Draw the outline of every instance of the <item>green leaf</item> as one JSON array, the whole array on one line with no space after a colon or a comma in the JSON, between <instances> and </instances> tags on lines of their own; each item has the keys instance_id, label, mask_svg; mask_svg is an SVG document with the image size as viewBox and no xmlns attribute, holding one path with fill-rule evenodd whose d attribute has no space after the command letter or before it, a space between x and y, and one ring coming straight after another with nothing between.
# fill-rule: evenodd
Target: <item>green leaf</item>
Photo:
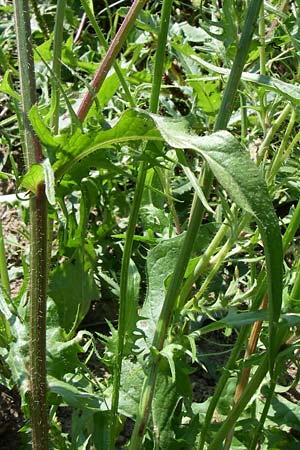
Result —
<instances>
[{"instance_id":1,"label":"green leaf","mask_svg":"<svg viewBox=\"0 0 300 450\"><path fill-rule=\"evenodd\" d=\"M44 182L44 170L42 166L38 164L33 164L30 168L29 170L24 176L22 180L21 185L29 191L35 194L37 193L38 186L42 183Z\"/></svg>"},{"instance_id":2,"label":"green leaf","mask_svg":"<svg viewBox=\"0 0 300 450\"><path fill-rule=\"evenodd\" d=\"M220 131L210 136L202 137L190 134L184 122L180 122L155 115L151 115L165 141L172 147L181 149L185 148L192 149L199 153L207 162L218 181L240 207L251 214L257 221L264 245L267 269L269 302L269 313L270 361L271 367L278 350L275 338L276 332L276 326L280 316L282 297L282 269L283 265L282 242L278 220L268 193L266 184L257 167L236 139L228 131Z\"/></svg>"},{"instance_id":3,"label":"green leaf","mask_svg":"<svg viewBox=\"0 0 300 450\"><path fill-rule=\"evenodd\" d=\"M99 411L101 403L102 403L100 397L84 391L82 391L71 384L55 378L49 375L48 375L47 379L49 388L52 392L60 396L66 404L74 408L83 409L90 409L95 411Z\"/></svg>"},{"instance_id":4,"label":"green leaf","mask_svg":"<svg viewBox=\"0 0 300 450\"><path fill-rule=\"evenodd\" d=\"M159 370L157 377L156 386L154 393L152 404L152 416L154 433L157 444L161 449L169 449L171 444L174 440L175 436L174 429L172 429L172 421L177 404L179 400L176 383L172 379L164 370Z\"/></svg>"},{"instance_id":5,"label":"green leaf","mask_svg":"<svg viewBox=\"0 0 300 450\"><path fill-rule=\"evenodd\" d=\"M5 93L9 95L13 98L19 102L21 102L21 97L18 93L14 91L10 84L9 75L10 77L10 72L8 69L3 76L3 78L0 87L0 91Z\"/></svg>"},{"instance_id":6,"label":"green leaf","mask_svg":"<svg viewBox=\"0 0 300 450\"><path fill-rule=\"evenodd\" d=\"M36 133L40 139L41 142L46 146L55 147L58 145L50 130L49 129L45 124L39 113L37 105L33 105L28 115L31 123Z\"/></svg>"},{"instance_id":7,"label":"green leaf","mask_svg":"<svg viewBox=\"0 0 300 450\"><path fill-rule=\"evenodd\" d=\"M87 244L82 248L78 248L74 257L56 266L52 273L50 278L49 295L56 302L61 326L68 332L75 328L82 320L85 316L89 309L91 301L98 298L99 294L92 274L92 270L96 257L92 245Z\"/></svg>"},{"instance_id":8,"label":"green leaf","mask_svg":"<svg viewBox=\"0 0 300 450\"><path fill-rule=\"evenodd\" d=\"M62 176L83 158L102 149L125 143L137 141L159 141L163 140L172 147L178 149L191 149L199 153L207 162L218 181L240 207L251 214L257 221L264 244L267 268L269 296L270 344L270 352L272 363L277 352L275 336L277 323L280 316L282 291L282 266L283 262L281 236L277 218L264 180L259 170L239 143L229 132L220 131L209 136L200 137L191 133L185 122L162 117L137 110L127 110L116 125L107 131L100 130L84 134L79 129L69 138L57 138L56 142L60 143L62 148L57 153L57 160L54 164L53 168L58 178ZM160 285L159 292L160 303L164 300L164 294ZM168 275L165 271L163 279ZM173 259L178 255L172 255ZM159 306L156 310L161 311Z\"/></svg>"},{"instance_id":9,"label":"green leaf","mask_svg":"<svg viewBox=\"0 0 300 450\"><path fill-rule=\"evenodd\" d=\"M115 126L108 130L98 130L87 133L82 133L79 129L71 136L64 136L55 138L56 144L61 146L56 155L57 159L53 166L57 178L60 178L84 158L99 150L111 148L118 144L124 144L131 141L152 140L161 141L162 139L160 135L156 130L155 124L151 121L149 121L147 115L143 115L134 110L127 110ZM42 135L38 135L42 140Z\"/></svg>"},{"instance_id":10,"label":"green leaf","mask_svg":"<svg viewBox=\"0 0 300 450\"><path fill-rule=\"evenodd\" d=\"M169 276L173 273L182 244L185 237L185 233L173 238L161 241L159 244L149 251L147 258L147 272L148 286L146 299L140 313L141 319L138 323L138 328L143 331L144 338L139 340L136 344L142 349L151 348L153 338L154 334L165 296L166 290L166 282ZM204 225L201 226L198 234L195 240L195 251L202 252L208 245L211 240L213 232L212 227L215 231L215 227Z\"/></svg>"},{"instance_id":11,"label":"green leaf","mask_svg":"<svg viewBox=\"0 0 300 450\"><path fill-rule=\"evenodd\" d=\"M45 184L45 189L48 202L52 205L55 205L55 184L54 175L52 167L48 158L46 158L41 164L42 168L43 168Z\"/></svg>"},{"instance_id":12,"label":"green leaf","mask_svg":"<svg viewBox=\"0 0 300 450\"><path fill-rule=\"evenodd\" d=\"M282 81L276 78L270 76L258 74L247 72L242 72L241 78L242 80L252 82L260 85L264 87L265 89L274 91L291 101L293 103L300 104L300 86ZM192 59L192 60L196 62L207 69L224 76L229 76L231 70L225 68L216 66L204 60L197 55L188 44L183 45L175 45L176 49ZM194 77L187 80L189 82L194 82L198 79Z\"/></svg>"}]
</instances>

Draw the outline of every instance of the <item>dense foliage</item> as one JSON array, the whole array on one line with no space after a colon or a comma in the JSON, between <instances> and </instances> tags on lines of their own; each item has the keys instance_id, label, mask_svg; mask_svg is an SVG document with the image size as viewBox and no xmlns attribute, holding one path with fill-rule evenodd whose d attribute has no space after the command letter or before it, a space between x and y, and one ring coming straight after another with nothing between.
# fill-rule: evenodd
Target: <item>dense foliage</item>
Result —
<instances>
[{"instance_id":1,"label":"dense foliage","mask_svg":"<svg viewBox=\"0 0 300 450\"><path fill-rule=\"evenodd\" d=\"M27 1L1 2L0 95L3 106L0 119L1 171L3 185L13 183L15 195L11 202L18 206L24 230L22 247L11 266L0 248L1 292L1 384L19 389L27 425L23 429L24 448L91 449L251 449L295 449L299 447L299 403L289 395L298 382L300 276L299 265L300 184L299 177L299 2L259 1L144 1L93 2L89 0L31 2L29 8L30 30L18 23L18 16L26 21ZM33 430L45 405L47 438ZM62 429L60 416L65 407L72 407L70 429ZM23 283L17 295L10 290L21 270ZM201 393L203 377L210 380L215 392ZM48 373L36 378L44 358ZM100 64L101 81L90 85ZM81 113L88 94L93 104ZM112 57L103 73L101 63ZM119 29L121 45L113 40ZM133 426L133 432L127 442L124 437ZM34 62L30 63L31 39ZM38 95L27 98L32 88ZM122 32L121 24L128 23L128 29ZM30 67L26 89L26 66ZM43 394L43 376L48 378ZM7 255L11 246L5 241Z\"/></svg>"}]
</instances>

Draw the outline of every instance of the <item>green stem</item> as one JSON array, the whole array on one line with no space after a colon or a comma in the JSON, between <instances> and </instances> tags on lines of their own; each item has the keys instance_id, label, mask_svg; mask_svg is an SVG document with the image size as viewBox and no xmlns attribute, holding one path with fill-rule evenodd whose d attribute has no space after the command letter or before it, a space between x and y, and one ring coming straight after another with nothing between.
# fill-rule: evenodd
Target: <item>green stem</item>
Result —
<instances>
[{"instance_id":1,"label":"green stem","mask_svg":"<svg viewBox=\"0 0 300 450\"><path fill-rule=\"evenodd\" d=\"M219 450L222 443L233 426L238 419L245 408L251 399L258 389L265 376L268 371L269 364L269 360L268 355L265 355L259 366L253 376L251 380L246 387L242 395L239 400L234 406L231 412L227 418L224 422L213 440L209 446L207 450Z\"/></svg>"},{"instance_id":2,"label":"green stem","mask_svg":"<svg viewBox=\"0 0 300 450\"><path fill-rule=\"evenodd\" d=\"M1 280L2 286L5 292L9 297L10 293L10 285L7 266L6 256L4 240L3 233L2 223L2 219L0 217L0 270Z\"/></svg>"},{"instance_id":3,"label":"green stem","mask_svg":"<svg viewBox=\"0 0 300 450\"><path fill-rule=\"evenodd\" d=\"M292 289L290 297L291 297L291 301L294 302L299 306L300 298L300 263L298 263L297 270L296 278Z\"/></svg>"},{"instance_id":4,"label":"green stem","mask_svg":"<svg viewBox=\"0 0 300 450\"><path fill-rule=\"evenodd\" d=\"M296 207L290 222L285 232L282 240L283 248L283 254L285 255L286 252L290 243L294 237L300 226L300 200L299 200Z\"/></svg>"},{"instance_id":5,"label":"green stem","mask_svg":"<svg viewBox=\"0 0 300 450\"><path fill-rule=\"evenodd\" d=\"M176 303L179 295L182 281L190 256L192 250L195 237L196 236L204 214L204 207L197 197L194 203L193 213L190 219L189 225L170 283L160 315L153 340L153 347L159 352L163 347ZM225 90L215 126L215 130L225 129L229 120L233 109L234 101L241 75L248 53L254 28L261 4L261 0L252 0L250 5L241 39L238 48L236 57ZM157 367L160 359L156 357L151 363L149 370L148 379L146 379L142 390L139 412L135 425L129 450L138 450L141 448L150 410L151 403L153 396L156 381ZM213 176L209 168L204 163L201 178L204 193L207 198L212 187Z\"/></svg>"},{"instance_id":6,"label":"green stem","mask_svg":"<svg viewBox=\"0 0 300 450\"><path fill-rule=\"evenodd\" d=\"M50 109L52 113L51 118L51 126L53 129L54 134L58 134L59 114L59 99L60 97L58 84L60 83L61 75L61 56L63 40L63 26L65 11L66 4L66 0L58 0L57 5L55 20L54 32L53 55L53 61L52 70L55 76L52 79L51 101L51 105Z\"/></svg>"},{"instance_id":7,"label":"green stem","mask_svg":"<svg viewBox=\"0 0 300 450\"><path fill-rule=\"evenodd\" d=\"M249 50L254 30L259 12L262 2L262 0L252 0L249 5L245 22L241 38L238 44L236 56L232 66L229 78L225 89L217 119L214 127L215 131L226 128L234 106L234 103L232 95L235 97L236 92L246 60Z\"/></svg>"},{"instance_id":8,"label":"green stem","mask_svg":"<svg viewBox=\"0 0 300 450\"><path fill-rule=\"evenodd\" d=\"M7 263L6 256L4 239L3 234L2 220L0 217L0 276L3 290L7 301L11 302L10 295L11 294L10 287L10 283L8 273ZM3 324L3 328L5 331L5 336L3 336L4 342L5 340L5 345L8 345L12 338L11 335L10 328L9 324L4 315L1 312L0 317Z\"/></svg>"},{"instance_id":9,"label":"green stem","mask_svg":"<svg viewBox=\"0 0 300 450\"><path fill-rule=\"evenodd\" d=\"M230 371L233 370L240 355L241 351L249 330L249 326L244 326L240 331L238 338L231 353L230 357L225 367L219 380L213 395L210 400L203 425L201 431L198 444L196 447L197 450L203 450L204 448L207 433L209 429L214 412L218 403L220 397L229 378L231 373Z\"/></svg>"},{"instance_id":10,"label":"green stem","mask_svg":"<svg viewBox=\"0 0 300 450\"><path fill-rule=\"evenodd\" d=\"M116 433L119 398L119 394L121 377L122 363L124 351L125 339L126 311L128 310L127 301L129 267L133 244L134 234L140 207L147 170L147 163L143 161L140 166L136 185L135 192L126 235L122 262L120 282L120 301L118 327L118 352L116 356L113 383L113 389L111 413L112 418L111 425L111 435L110 450L114 449Z\"/></svg>"},{"instance_id":11,"label":"green stem","mask_svg":"<svg viewBox=\"0 0 300 450\"><path fill-rule=\"evenodd\" d=\"M146 0L134 0L134 1L113 40L110 45L104 58L91 83L91 86L95 93L97 93L102 85L107 75L107 74L120 51L129 33L133 26L138 15L146 2ZM93 97L90 91L87 91L79 107L77 114L79 120L83 122L87 115L93 101Z\"/></svg>"},{"instance_id":12,"label":"green stem","mask_svg":"<svg viewBox=\"0 0 300 450\"><path fill-rule=\"evenodd\" d=\"M113 450L116 432L120 385L122 364L124 350L125 334L126 312L128 308L127 299L129 264L132 250L134 235L146 177L148 164L145 162L141 162L139 169L133 204L129 219L128 229L127 229L122 262L120 286L120 303L118 329L118 350L114 374L112 402L112 409L111 411L112 417L110 449ZM162 7L161 27L158 39L158 45L156 54L154 74L157 80L154 79L150 102L150 111L156 114L158 105L160 89L164 64L164 58L167 34L164 28L168 28L171 12L172 0L164 0ZM141 2L134 2L140 7Z\"/></svg>"},{"instance_id":13,"label":"green stem","mask_svg":"<svg viewBox=\"0 0 300 450\"><path fill-rule=\"evenodd\" d=\"M30 202L30 311L29 325L30 329L29 364L29 400L32 432L32 450L48 450L48 428L46 394L47 390L46 377L46 310L48 275L47 211L47 201L43 184L39 184L36 195L31 197ZM34 134L28 118L28 114L32 106L36 101L36 93L30 24L29 4L27 0L14 0L14 10L15 18L22 104L24 135L25 158L27 170L34 164L40 163L42 159L41 145Z\"/></svg>"},{"instance_id":14,"label":"green stem","mask_svg":"<svg viewBox=\"0 0 300 450\"><path fill-rule=\"evenodd\" d=\"M264 3L262 3L260 11L259 24L259 33L260 41L259 52L260 72L261 76L266 74L266 57L265 34L265 17ZM266 130L267 121L266 102L266 95L264 91L260 96L261 110L261 119L262 127L265 134Z\"/></svg>"},{"instance_id":15,"label":"green stem","mask_svg":"<svg viewBox=\"0 0 300 450\"><path fill-rule=\"evenodd\" d=\"M259 165L263 159L270 145L272 140L276 133L278 131L282 124L287 118L289 114L292 107L290 103L288 103L282 111L277 119L273 125L269 130L259 148L256 160L257 165Z\"/></svg>"},{"instance_id":16,"label":"green stem","mask_svg":"<svg viewBox=\"0 0 300 450\"><path fill-rule=\"evenodd\" d=\"M262 414L261 415L259 423L254 432L254 435L250 445L249 450L255 450L258 448L257 446L265 421L267 417L268 412L270 408L276 386L277 376L276 378L271 380L270 385L265 403Z\"/></svg>"},{"instance_id":17,"label":"green stem","mask_svg":"<svg viewBox=\"0 0 300 450\"><path fill-rule=\"evenodd\" d=\"M296 119L296 113L294 109L293 109L291 117L278 150L277 151L271 163L270 167L268 171L267 180L267 184L270 185L275 177L283 161L283 155L287 147L287 143L294 128L294 126Z\"/></svg>"}]
</instances>

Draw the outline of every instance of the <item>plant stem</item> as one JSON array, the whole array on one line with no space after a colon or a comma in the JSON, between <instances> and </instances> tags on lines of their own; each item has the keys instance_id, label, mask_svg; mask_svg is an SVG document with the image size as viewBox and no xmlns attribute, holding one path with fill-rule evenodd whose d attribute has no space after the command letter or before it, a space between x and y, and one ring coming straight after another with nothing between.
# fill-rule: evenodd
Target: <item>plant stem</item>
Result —
<instances>
[{"instance_id":1,"label":"plant stem","mask_svg":"<svg viewBox=\"0 0 300 450\"><path fill-rule=\"evenodd\" d=\"M259 424L256 428L254 432L254 435L250 445L249 450L255 450L258 448L257 446L264 423L267 417L268 412L274 395L274 393L276 386L277 377L273 379L271 379L270 385L264 407L260 419Z\"/></svg>"},{"instance_id":2,"label":"plant stem","mask_svg":"<svg viewBox=\"0 0 300 450\"><path fill-rule=\"evenodd\" d=\"M81 0L81 2L85 11L86 15L91 23L94 29L101 44L106 50L108 46L105 38L102 32L88 3L86 0ZM131 107L137 106L135 100L131 94L127 83L124 77L121 69L117 61L114 59L113 66L115 71L118 77L123 88L128 101Z\"/></svg>"},{"instance_id":3,"label":"plant stem","mask_svg":"<svg viewBox=\"0 0 300 450\"><path fill-rule=\"evenodd\" d=\"M292 107L290 103L288 103L282 111L277 119L273 125L269 130L263 141L260 146L257 153L256 164L259 165L263 159L267 150L268 150L270 144L274 136L282 124L287 118L289 114Z\"/></svg>"},{"instance_id":4,"label":"plant stem","mask_svg":"<svg viewBox=\"0 0 300 450\"><path fill-rule=\"evenodd\" d=\"M2 287L7 295L10 295L10 285L8 273L6 257L4 240L3 233L2 222L2 218L0 218L0 271Z\"/></svg>"},{"instance_id":5,"label":"plant stem","mask_svg":"<svg viewBox=\"0 0 300 450\"><path fill-rule=\"evenodd\" d=\"M197 447L196 445L196 450L203 450L204 448L206 436L215 410L220 397L227 382L230 375L230 371L235 367L237 359L238 359L243 345L248 333L249 326L244 326L240 331L236 342L232 351L229 359L225 367L219 380L213 395L210 400L208 408L206 414L204 423L199 438L199 442Z\"/></svg>"},{"instance_id":6,"label":"plant stem","mask_svg":"<svg viewBox=\"0 0 300 450\"><path fill-rule=\"evenodd\" d=\"M289 122L278 150L277 151L271 163L268 171L267 180L267 184L270 185L275 177L283 161L283 155L287 147L287 143L292 132L294 128L294 126L296 119L296 113L294 109L293 109Z\"/></svg>"},{"instance_id":7,"label":"plant stem","mask_svg":"<svg viewBox=\"0 0 300 450\"><path fill-rule=\"evenodd\" d=\"M104 58L91 83L92 88L96 94L99 90L105 79L107 74L121 49L129 33L132 28L137 17L147 0L134 0L134 1L127 14L118 31L110 45ZM80 105L77 113L78 119L82 122L84 121L93 101L93 97L90 91L87 91Z\"/></svg>"},{"instance_id":8,"label":"plant stem","mask_svg":"<svg viewBox=\"0 0 300 450\"><path fill-rule=\"evenodd\" d=\"M126 312L128 308L127 301L128 279L129 266L133 243L134 235L144 187L148 165L144 160L139 166L137 181L133 203L129 219L128 229L127 229L122 262L120 286L120 301L118 331L118 352L116 356L116 363L114 373L113 391L112 400L112 409L111 411L112 417L110 449L113 450L114 446L116 432L119 397L122 363L124 350L125 334ZM150 102L150 111L156 113L158 105L160 88L164 64L165 49L171 11L172 0L164 0L162 7L161 27L158 39L158 45L156 55L154 72L155 76ZM167 33L164 29L167 28Z\"/></svg>"},{"instance_id":9,"label":"plant stem","mask_svg":"<svg viewBox=\"0 0 300 450\"><path fill-rule=\"evenodd\" d=\"M217 434L210 445L209 444L208 450L219 450L222 442L232 427L232 426L240 416L242 412L245 408L250 400L258 389L267 372L268 372L269 360L268 355L265 355L259 366L256 371L251 380L244 391L238 402L234 407L229 415L222 425Z\"/></svg>"},{"instance_id":10,"label":"plant stem","mask_svg":"<svg viewBox=\"0 0 300 450\"><path fill-rule=\"evenodd\" d=\"M54 32L53 53L53 61L52 70L55 76L52 78L51 95L51 106L50 111L52 112L51 117L51 126L55 135L58 133L59 115L59 97L60 99L58 83L60 83L61 75L61 57L63 38L63 24L66 4L66 0L58 0L57 5L55 20Z\"/></svg>"},{"instance_id":11,"label":"plant stem","mask_svg":"<svg viewBox=\"0 0 300 450\"><path fill-rule=\"evenodd\" d=\"M36 195L31 197L30 202L30 300L30 320L29 377L29 398L32 432L32 450L48 450L48 428L46 394L46 312L48 273L47 213L47 201L43 184L39 184ZM28 171L32 164L41 163L42 155L40 143L34 134L28 118L29 110L36 101L36 92L31 37L29 7L27 0L14 0L14 9L16 29L21 92L24 134L25 160Z\"/></svg>"},{"instance_id":12,"label":"plant stem","mask_svg":"<svg viewBox=\"0 0 300 450\"><path fill-rule=\"evenodd\" d=\"M283 251L284 256L286 252L290 243L294 237L300 226L300 200L299 200L296 207L290 222L285 232L282 240L283 250Z\"/></svg>"},{"instance_id":13,"label":"plant stem","mask_svg":"<svg viewBox=\"0 0 300 450\"><path fill-rule=\"evenodd\" d=\"M153 347L159 352L163 347L176 303L179 295L182 281L190 256L193 246L195 237L202 221L204 211L204 207L198 198L194 202L193 214L190 219L189 226L171 279L158 322L153 340ZM241 75L249 49L254 28L261 4L261 0L252 0L248 12L244 28L230 75L225 90L215 126L215 130L225 129L229 120L233 109L234 101ZM150 410L151 402L153 397L159 361L160 357L154 357L150 362L149 373L142 390L141 397L140 406L129 449L132 450L138 450L141 448ZM212 186L213 176L208 166L204 163L201 178L201 182L205 196L208 197Z\"/></svg>"},{"instance_id":14,"label":"plant stem","mask_svg":"<svg viewBox=\"0 0 300 450\"><path fill-rule=\"evenodd\" d=\"M256 321L252 326L251 332L249 337L247 346L244 357L244 362L253 354L254 354L256 349L258 340L262 326L262 321ZM234 405L238 402L247 385L250 376L251 366L243 367L238 385L237 385L234 397L233 404ZM230 450L232 440L234 433L234 423L231 429L227 435L226 440L224 446L224 450ZM268 303L268 298L267 294L266 294L260 307L260 309L266 308Z\"/></svg>"}]
</instances>

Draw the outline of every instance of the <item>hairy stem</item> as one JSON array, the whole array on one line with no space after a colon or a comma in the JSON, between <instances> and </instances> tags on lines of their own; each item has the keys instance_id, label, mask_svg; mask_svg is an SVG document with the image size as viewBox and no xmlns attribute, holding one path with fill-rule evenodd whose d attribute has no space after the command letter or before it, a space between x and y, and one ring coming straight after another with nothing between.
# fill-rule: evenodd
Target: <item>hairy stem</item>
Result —
<instances>
[{"instance_id":1,"label":"hairy stem","mask_svg":"<svg viewBox=\"0 0 300 450\"><path fill-rule=\"evenodd\" d=\"M47 389L46 376L46 310L48 275L47 215L47 201L43 184L40 184L35 195L30 198L30 289L29 293L30 301L30 316L29 383L30 389L29 400L32 431L32 450L48 450L48 428L46 394ZM36 103L36 93L33 58L31 41L30 18L28 0L14 0L14 6L20 79L24 135L25 160L28 171L33 164L41 163L42 155L40 143L34 134L28 118L28 114L32 105Z\"/></svg>"}]
</instances>

